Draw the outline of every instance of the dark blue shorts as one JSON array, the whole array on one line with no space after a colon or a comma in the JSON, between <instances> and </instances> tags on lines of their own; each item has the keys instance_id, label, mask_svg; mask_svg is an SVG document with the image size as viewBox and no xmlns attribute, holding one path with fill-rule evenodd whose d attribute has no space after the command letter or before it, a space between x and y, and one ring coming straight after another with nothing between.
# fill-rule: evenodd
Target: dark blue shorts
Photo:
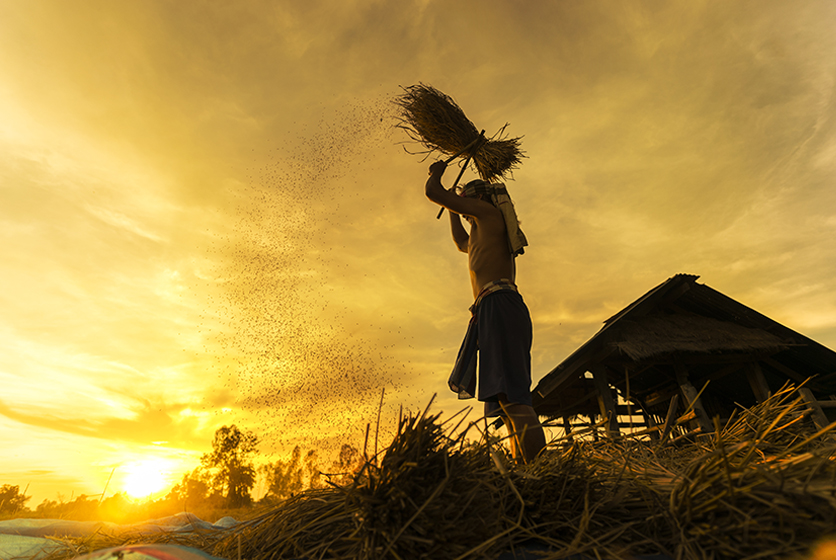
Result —
<instances>
[{"instance_id":1,"label":"dark blue shorts","mask_svg":"<svg viewBox=\"0 0 836 560\"><path fill-rule=\"evenodd\" d=\"M477 399L485 402L485 416L497 416L503 414L499 405L499 395L504 393L509 403L517 403L531 406L531 365L532 323L528 309L519 293L509 290L500 290L484 297L477 308L476 320L478 328L479 364Z\"/></svg>"}]
</instances>

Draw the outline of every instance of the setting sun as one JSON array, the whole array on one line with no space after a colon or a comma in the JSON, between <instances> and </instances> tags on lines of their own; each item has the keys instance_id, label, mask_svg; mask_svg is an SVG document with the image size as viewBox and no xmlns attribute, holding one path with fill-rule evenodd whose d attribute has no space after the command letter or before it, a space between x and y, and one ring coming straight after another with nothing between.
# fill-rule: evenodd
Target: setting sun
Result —
<instances>
[{"instance_id":1,"label":"setting sun","mask_svg":"<svg viewBox=\"0 0 836 560\"><path fill-rule=\"evenodd\" d=\"M167 461L159 459L152 459L129 464L124 467L125 475L123 486L124 491L134 498L144 498L163 490L166 486L168 475L170 471L170 466Z\"/></svg>"}]
</instances>

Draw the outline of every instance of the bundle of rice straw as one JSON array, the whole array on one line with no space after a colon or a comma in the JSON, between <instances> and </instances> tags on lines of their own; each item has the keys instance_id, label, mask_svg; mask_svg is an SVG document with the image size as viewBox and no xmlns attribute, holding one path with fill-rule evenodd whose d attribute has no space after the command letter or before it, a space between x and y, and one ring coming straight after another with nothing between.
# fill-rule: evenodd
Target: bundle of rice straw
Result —
<instances>
[{"instance_id":1,"label":"bundle of rice straw","mask_svg":"<svg viewBox=\"0 0 836 560\"><path fill-rule=\"evenodd\" d=\"M448 96L433 87L420 83L415 85L403 88L403 94L395 98L394 102L399 108L399 123L397 127L403 129L410 139L423 145L427 150L417 153L428 154L437 151L450 156L458 154L480 136L476 127L466 116L460 107ZM508 138L505 134L506 123L493 137L489 138L473 156L472 160L480 177L489 182L501 178L518 166L524 156L520 149L521 137Z\"/></svg>"}]
</instances>

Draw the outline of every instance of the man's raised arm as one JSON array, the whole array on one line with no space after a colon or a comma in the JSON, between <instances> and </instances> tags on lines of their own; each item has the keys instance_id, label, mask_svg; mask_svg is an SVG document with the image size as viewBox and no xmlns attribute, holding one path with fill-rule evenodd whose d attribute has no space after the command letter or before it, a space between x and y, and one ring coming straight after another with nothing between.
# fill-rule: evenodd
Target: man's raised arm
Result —
<instances>
[{"instance_id":1,"label":"man's raised arm","mask_svg":"<svg viewBox=\"0 0 836 560\"><path fill-rule=\"evenodd\" d=\"M432 201L451 211L461 215L470 216L478 219L483 217L495 210L491 204L472 198L465 198L457 195L449 190L445 189L441 183L441 178L447 166L445 162L439 161L432 164L429 169L429 177L425 185L425 194Z\"/></svg>"},{"instance_id":2,"label":"man's raised arm","mask_svg":"<svg viewBox=\"0 0 836 560\"><path fill-rule=\"evenodd\" d=\"M438 161L429 166L429 177L425 185L425 194L430 200L438 204L447 208L452 196L458 198L455 194L445 189L441 183L441 178L448 165L442 161Z\"/></svg>"}]
</instances>

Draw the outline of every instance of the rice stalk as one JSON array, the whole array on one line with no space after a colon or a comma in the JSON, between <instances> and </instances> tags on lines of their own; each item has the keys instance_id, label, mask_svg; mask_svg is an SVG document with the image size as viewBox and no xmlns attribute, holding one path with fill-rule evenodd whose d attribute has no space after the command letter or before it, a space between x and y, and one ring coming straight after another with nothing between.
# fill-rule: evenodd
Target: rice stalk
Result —
<instances>
[{"instance_id":1,"label":"rice stalk","mask_svg":"<svg viewBox=\"0 0 836 560\"><path fill-rule=\"evenodd\" d=\"M423 146L424 150L416 153L428 156L434 152L439 152L448 156L458 154L479 137L479 131L451 97L428 85L419 84L403 88L403 93L393 100L399 111L397 128L404 130L410 140ZM475 153L465 152L463 156L472 155L472 162L478 174L483 180L490 182L507 177L513 169L517 168L525 156L520 149L521 137L508 137L506 133L507 122L499 131L482 144Z\"/></svg>"}]
</instances>

